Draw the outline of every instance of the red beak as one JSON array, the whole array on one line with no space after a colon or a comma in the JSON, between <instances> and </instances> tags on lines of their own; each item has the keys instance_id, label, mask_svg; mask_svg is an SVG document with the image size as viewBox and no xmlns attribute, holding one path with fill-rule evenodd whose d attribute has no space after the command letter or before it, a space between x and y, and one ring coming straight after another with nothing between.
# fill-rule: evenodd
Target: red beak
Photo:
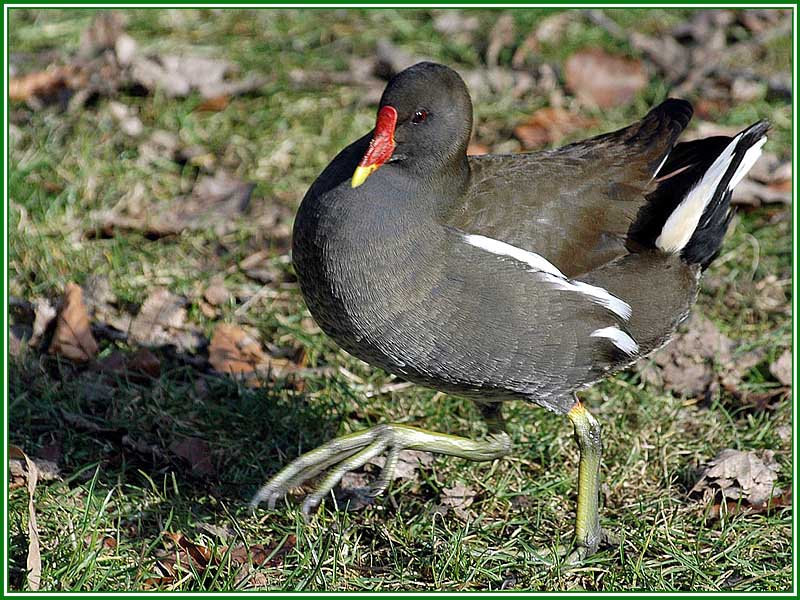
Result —
<instances>
[{"instance_id":1,"label":"red beak","mask_svg":"<svg viewBox=\"0 0 800 600\"><path fill-rule=\"evenodd\" d=\"M387 105L381 108L378 112L375 129L367 151L354 172L351 184L354 189L363 183L371 173L375 171L390 158L395 148L394 135L398 116L395 108Z\"/></svg>"}]
</instances>

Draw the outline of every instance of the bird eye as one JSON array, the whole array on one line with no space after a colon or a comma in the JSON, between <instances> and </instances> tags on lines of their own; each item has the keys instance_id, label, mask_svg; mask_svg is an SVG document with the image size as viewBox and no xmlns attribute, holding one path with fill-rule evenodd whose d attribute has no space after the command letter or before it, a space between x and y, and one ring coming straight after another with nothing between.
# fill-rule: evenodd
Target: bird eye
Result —
<instances>
[{"instance_id":1,"label":"bird eye","mask_svg":"<svg viewBox=\"0 0 800 600\"><path fill-rule=\"evenodd\" d=\"M412 123L417 124L421 123L421 122L425 121L428 115L427 111L423 110L417 110L414 114L412 118Z\"/></svg>"}]
</instances>

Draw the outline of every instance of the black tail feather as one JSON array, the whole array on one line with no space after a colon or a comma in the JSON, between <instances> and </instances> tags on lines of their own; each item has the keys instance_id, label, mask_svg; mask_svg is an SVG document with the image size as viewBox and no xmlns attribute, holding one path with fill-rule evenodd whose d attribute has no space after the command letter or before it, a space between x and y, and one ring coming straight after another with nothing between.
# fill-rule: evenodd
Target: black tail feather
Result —
<instances>
[{"instance_id":1,"label":"black tail feather","mask_svg":"<svg viewBox=\"0 0 800 600\"><path fill-rule=\"evenodd\" d=\"M746 151L760 140L770 128L770 124L766 121L759 121L744 131L739 141L732 161L705 210L694 233L680 255L688 264L699 264L705 270L718 255L725 235L733 215L730 205L732 190L728 189L734 174L744 158Z\"/></svg>"},{"instance_id":2,"label":"black tail feather","mask_svg":"<svg viewBox=\"0 0 800 600\"><path fill-rule=\"evenodd\" d=\"M734 139L726 136L715 136L707 138L678 144L673 148L664 164L655 176L659 186L647 197L648 202L642 207L628 231L628 246L631 251L638 251L644 248L656 248L656 241L670 216L698 183L716 160ZM691 264L700 264L704 269L716 258L731 219L730 206L731 193L728 187L747 150L762 138L769 128L767 121L759 121L742 132L731 162L707 205L696 229L681 253L682 258Z\"/></svg>"}]
</instances>

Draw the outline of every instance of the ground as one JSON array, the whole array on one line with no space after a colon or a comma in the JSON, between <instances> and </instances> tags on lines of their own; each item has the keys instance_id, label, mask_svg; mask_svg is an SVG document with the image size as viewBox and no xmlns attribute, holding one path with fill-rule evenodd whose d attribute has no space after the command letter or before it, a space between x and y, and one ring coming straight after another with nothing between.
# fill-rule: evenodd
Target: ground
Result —
<instances>
[{"instance_id":1,"label":"ground","mask_svg":"<svg viewBox=\"0 0 800 600\"><path fill-rule=\"evenodd\" d=\"M398 381L342 352L314 326L302 301L287 255L291 216L310 183L340 149L372 127L381 81L375 53L402 63L401 55L429 57L472 74L475 89L491 69L513 78L534 72L534 83L486 88L475 96L475 151L522 151L523 126L539 109L557 104L581 126L569 130L555 113L538 113L544 146L621 127L676 90L696 104L695 122L736 129L765 117L774 124L766 150L783 162L791 156L791 100L761 82L790 71L792 41L783 16L715 11L713 20L688 10L575 11L558 20L554 11L314 10L156 10L121 12L123 29L149 56L194 55L231 61L242 78L254 74L264 79L244 94L196 91L175 98L157 86L126 86L106 91L112 74L10 103L8 269L11 316L18 340L8 364L8 429L10 442L33 458L56 462L60 476L39 483L34 499L41 542L42 590L212 589L351 590L789 590L792 584L792 507L748 510L746 497L726 504L691 492L704 466L724 449L775 452L778 488L792 485L791 388L775 379L777 361L791 345L792 212L786 204L755 201L737 212L720 257L707 274L694 312L710 320L712 339L724 336L733 345L726 360L706 356L701 385L677 381L647 377L645 367L630 370L587 391L584 399L604 428L601 522L622 539L576 568L533 561L531 551L570 540L577 485L577 449L566 419L517 402L505 407L515 452L506 459L481 464L441 457L407 472L374 504L348 512L333 512L331 501L307 523L294 505L249 512L246 502L261 483L295 456L337 435L393 420L475 437L486 431L471 403ZM97 11L13 9L8 27L13 78L77 60ZM600 109L564 84L567 60L587 46L634 58L646 81L623 103ZM57 308L68 282L81 284L99 348L87 361L72 360L52 347L54 320L36 345L26 344L39 298ZM196 196L199 178L224 172L237 182L254 184L247 209L190 213L191 226L165 227L140 216ZM636 42L633 33L724 50L717 69L683 88ZM227 322L255 340L257 357L278 356L277 367L248 384L209 365L208 340ZM140 312L158 287L182 301L183 320L157 345L114 324ZM27 589L29 501L24 485L9 489L10 588ZM114 51L95 41L87 61ZM174 348L178 329L199 341ZM211 285L224 290L218 303L205 293ZM245 260L261 251L256 274ZM80 86L93 86L91 95L76 101ZM166 132L166 142L154 146L153 133ZM745 354L756 359L737 371Z\"/></svg>"}]
</instances>

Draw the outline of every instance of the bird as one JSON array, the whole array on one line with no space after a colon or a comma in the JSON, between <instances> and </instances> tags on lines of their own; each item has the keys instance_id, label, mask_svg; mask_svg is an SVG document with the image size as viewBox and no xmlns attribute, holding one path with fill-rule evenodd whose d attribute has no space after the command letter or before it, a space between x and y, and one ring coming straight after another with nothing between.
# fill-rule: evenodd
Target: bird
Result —
<instances>
[{"instance_id":1,"label":"bird","mask_svg":"<svg viewBox=\"0 0 800 600\"><path fill-rule=\"evenodd\" d=\"M563 558L570 564L580 563L616 538L600 525L598 505L602 443L600 426L577 394L666 344L689 313L698 293L700 277L719 253L732 216L731 193L760 156L770 123L760 120L734 136L677 141L694 113L689 101L669 97L631 126L551 150L497 155L467 156L473 123L472 103L466 84L454 69L434 62L419 62L390 79L381 97L373 130L344 148L311 185L300 204L293 227L292 256L301 291L310 312L323 331L351 355L402 378L438 391L473 399L487 423L487 436L471 439L398 423L382 424L335 439L298 457L260 488L250 505L266 501L271 509L291 489L318 477L316 488L304 499L302 512L308 516L347 473L384 454L387 460L370 489L374 496L387 489L402 449L420 450L478 461L498 460L513 451L501 410L505 401L520 400L566 416L572 424L578 451L578 493L574 534Z\"/></svg>"}]
</instances>

